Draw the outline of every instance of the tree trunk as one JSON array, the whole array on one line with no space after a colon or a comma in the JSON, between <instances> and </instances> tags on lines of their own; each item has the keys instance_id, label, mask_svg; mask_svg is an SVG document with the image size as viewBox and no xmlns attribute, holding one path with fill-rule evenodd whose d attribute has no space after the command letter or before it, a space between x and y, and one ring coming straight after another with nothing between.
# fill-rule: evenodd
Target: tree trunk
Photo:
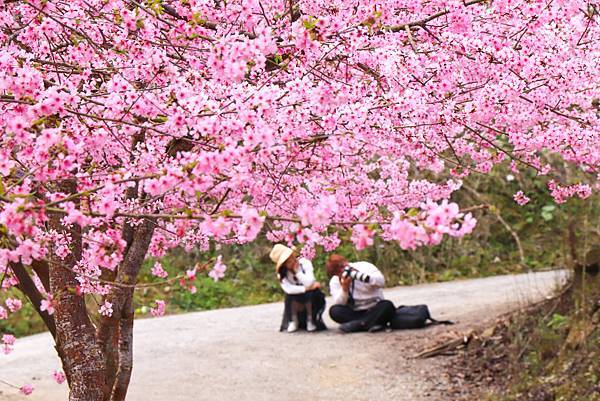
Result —
<instances>
[{"instance_id":1,"label":"tree trunk","mask_svg":"<svg viewBox=\"0 0 600 401\"><path fill-rule=\"evenodd\" d=\"M127 294L122 287L114 286L104 300L112 304L113 312L112 316L106 317L102 317L98 331L98 335L99 343L104 352L106 365L103 401L109 401L112 399L113 388L119 372L119 348L120 326L119 322L120 316L120 311L125 301ZM124 222L121 235L126 244L124 255L124 262L129 252L134 241L135 231L139 227ZM123 264L113 271L105 270L102 274L102 279L109 281L116 282L118 272L125 266ZM136 184L134 187L129 187L126 191L126 199L133 199L137 198L139 189ZM133 141L132 148L137 144L139 138L135 137Z\"/></svg>"},{"instance_id":2,"label":"tree trunk","mask_svg":"<svg viewBox=\"0 0 600 401\"><path fill-rule=\"evenodd\" d=\"M126 396L131 376L133 365L133 322L134 318L133 297L131 293L126 303L123 308L121 320L119 326L120 330L119 343L119 367L113 390L112 401L124 401Z\"/></svg>"},{"instance_id":3,"label":"tree trunk","mask_svg":"<svg viewBox=\"0 0 600 401\"><path fill-rule=\"evenodd\" d=\"M111 401L112 390L116 377L118 369L118 342L119 338L118 327L118 319L115 313L116 303L113 303L113 315L109 317L102 317L97 333L98 343L102 350L105 361L105 366L102 401ZM111 296L107 297L108 302L111 302Z\"/></svg>"},{"instance_id":4,"label":"tree trunk","mask_svg":"<svg viewBox=\"0 0 600 401\"><path fill-rule=\"evenodd\" d=\"M72 242L71 254L61 261L51 249L49 261L49 284L54 301L56 332L56 345L62 360L64 369L67 374L70 390L69 401L101 401L105 367L103 355L96 338L94 326L89 318L83 296L77 294L76 289L78 282L75 275L71 270L82 257L82 246L81 229L75 225L67 231L61 224L61 215L51 214L49 223L51 228L62 234L71 236ZM68 193L73 193L76 189L76 181L71 180L61 183L61 190Z\"/></svg>"},{"instance_id":5,"label":"tree trunk","mask_svg":"<svg viewBox=\"0 0 600 401\"><path fill-rule=\"evenodd\" d=\"M120 286L114 286L106 299L113 304L113 314L110 318L102 320L98 331L101 344L106 353L107 370L105 375L106 379L104 390L104 401L125 400L131 376L133 364L133 320L134 316L133 297L133 288L127 288ZM120 284L130 285L135 284L154 232L155 222L151 220L144 220L141 225L132 225L124 222L122 230L122 239L127 243L123 261L116 272L110 272L110 280ZM136 199L140 194L138 184L126 190L126 199ZM136 147L138 143L143 142L145 137L145 128L132 139L132 150Z\"/></svg>"},{"instance_id":6,"label":"tree trunk","mask_svg":"<svg viewBox=\"0 0 600 401\"><path fill-rule=\"evenodd\" d=\"M154 230L155 222L147 220L135 228L131 242L123 261L120 266L115 281L116 285L112 287L105 300L112 304L113 314L109 317L103 317L98 332L99 343L104 353L106 366L103 396L103 401L111 401L124 400L130 380L133 365L132 352L132 340L134 311L133 304L133 287L126 287L134 285L148 249Z\"/></svg>"}]
</instances>

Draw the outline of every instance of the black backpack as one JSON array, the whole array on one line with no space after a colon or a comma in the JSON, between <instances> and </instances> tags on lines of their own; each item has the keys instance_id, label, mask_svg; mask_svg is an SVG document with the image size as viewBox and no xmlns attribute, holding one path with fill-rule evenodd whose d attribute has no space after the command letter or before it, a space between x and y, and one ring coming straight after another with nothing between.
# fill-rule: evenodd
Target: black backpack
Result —
<instances>
[{"instance_id":1,"label":"black backpack","mask_svg":"<svg viewBox=\"0 0 600 401\"><path fill-rule=\"evenodd\" d=\"M432 325L443 324L447 325L454 324L453 322L448 320L440 321L432 318L427 305L416 305L414 306L400 306L396 308L396 312L390 323L391 329L412 329L421 328Z\"/></svg>"}]
</instances>

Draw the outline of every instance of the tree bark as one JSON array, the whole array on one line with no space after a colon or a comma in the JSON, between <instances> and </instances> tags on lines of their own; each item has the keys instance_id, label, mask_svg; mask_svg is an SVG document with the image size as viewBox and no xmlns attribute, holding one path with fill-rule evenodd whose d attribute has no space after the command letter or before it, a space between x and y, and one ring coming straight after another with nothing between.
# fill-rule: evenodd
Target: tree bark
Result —
<instances>
[{"instance_id":1,"label":"tree bark","mask_svg":"<svg viewBox=\"0 0 600 401\"><path fill-rule=\"evenodd\" d=\"M116 300L126 296L121 288L114 287L111 292L105 299L113 305L113 315L108 317L102 317L98 331L98 335L99 343L104 352L106 367L103 400L108 401L112 398L113 387L117 377L119 365L119 317L116 311L120 306L120 303ZM126 256L129 252L133 243L136 226L124 222L121 235L126 244L124 255ZM113 271L105 270L102 274L103 279L109 281L115 281L120 268L120 266ZM138 195L138 184L133 187L129 187L126 191L126 199L135 199ZM137 144L137 138L134 138L132 148Z\"/></svg>"},{"instance_id":2,"label":"tree bark","mask_svg":"<svg viewBox=\"0 0 600 401\"><path fill-rule=\"evenodd\" d=\"M105 368L104 359L96 338L94 327L87 313L84 297L76 293L75 289L78 284L75 274L64 266L72 269L82 256L82 247L81 228L75 225L66 232L60 221L62 216L56 214L52 214L49 221L50 227L60 234L70 234L72 242L71 254L64 260L59 259L52 250L49 262L49 283L54 302L56 330L56 345L62 360L64 369L68 376L70 390L69 401L101 401ZM72 193L77 189L74 179L60 183L60 191Z\"/></svg>"},{"instance_id":3,"label":"tree bark","mask_svg":"<svg viewBox=\"0 0 600 401\"><path fill-rule=\"evenodd\" d=\"M124 305L119 326L120 330L119 343L119 367L114 385L112 397L112 401L123 401L125 399L130 381L133 365L133 322L134 318L133 295L129 296L125 305Z\"/></svg>"},{"instance_id":4,"label":"tree bark","mask_svg":"<svg viewBox=\"0 0 600 401\"><path fill-rule=\"evenodd\" d=\"M104 300L112 303L113 315L102 319L98 332L99 343L103 350L106 364L105 381L103 396L103 401L110 401L123 400L126 395L132 370L132 338L134 310L133 305L133 287L127 287L120 285L114 285ZM155 225L154 221L146 220L135 228L131 242L123 261L120 266L115 280L116 284L134 285L151 241Z\"/></svg>"},{"instance_id":5,"label":"tree bark","mask_svg":"<svg viewBox=\"0 0 600 401\"><path fill-rule=\"evenodd\" d=\"M118 327L118 319L115 313L115 303L113 303L113 315L109 317L102 317L97 333L98 343L103 353L105 366L102 401L110 401L112 394L112 390L116 377L118 369L118 342L119 338ZM112 294L106 297L106 301L110 302L119 296L118 294Z\"/></svg>"},{"instance_id":6,"label":"tree bark","mask_svg":"<svg viewBox=\"0 0 600 401\"><path fill-rule=\"evenodd\" d=\"M50 292L49 277L49 267L47 261L37 260L33 260L31 264L32 269L34 270L36 274L39 278L46 292Z\"/></svg>"},{"instance_id":7,"label":"tree bark","mask_svg":"<svg viewBox=\"0 0 600 401\"><path fill-rule=\"evenodd\" d=\"M134 319L133 296L133 287L125 288L125 296L118 315L119 319L119 367L115 383L113 388L112 401L123 401L126 396L133 366L133 327ZM150 245L156 223L150 220L146 220L136 228L131 245L118 273L117 278L117 282L121 284L134 285L137 281L137 277L141 268L147 252Z\"/></svg>"}]
</instances>

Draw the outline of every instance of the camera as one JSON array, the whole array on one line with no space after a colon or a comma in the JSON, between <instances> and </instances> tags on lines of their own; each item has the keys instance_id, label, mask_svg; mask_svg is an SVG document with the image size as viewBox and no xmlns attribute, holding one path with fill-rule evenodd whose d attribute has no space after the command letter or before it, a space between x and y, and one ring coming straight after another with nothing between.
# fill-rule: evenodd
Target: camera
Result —
<instances>
[{"instance_id":1,"label":"camera","mask_svg":"<svg viewBox=\"0 0 600 401\"><path fill-rule=\"evenodd\" d=\"M341 276L344 278L350 277L352 280L356 280L361 281L367 283L369 283L370 279L370 276L355 269L349 266L347 266L343 271Z\"/></svg>"}]
</instances>

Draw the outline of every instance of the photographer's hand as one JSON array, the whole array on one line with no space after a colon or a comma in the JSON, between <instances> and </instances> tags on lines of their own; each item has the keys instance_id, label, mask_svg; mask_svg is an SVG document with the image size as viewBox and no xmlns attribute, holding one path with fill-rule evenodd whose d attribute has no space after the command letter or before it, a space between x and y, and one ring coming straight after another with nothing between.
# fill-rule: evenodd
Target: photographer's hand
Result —
<instances>
[{"instance_id":1,"label":"photographer's hand","mask_svg":"<svg viewBox=\"0 0 600 401\"><path fill-rule=\"evenodd\" d=\"M349 292L350 286L352 282L352 278L348 277L340 277L340 280L341 286L344 292Z\"/></svg>"}]
</instances>

